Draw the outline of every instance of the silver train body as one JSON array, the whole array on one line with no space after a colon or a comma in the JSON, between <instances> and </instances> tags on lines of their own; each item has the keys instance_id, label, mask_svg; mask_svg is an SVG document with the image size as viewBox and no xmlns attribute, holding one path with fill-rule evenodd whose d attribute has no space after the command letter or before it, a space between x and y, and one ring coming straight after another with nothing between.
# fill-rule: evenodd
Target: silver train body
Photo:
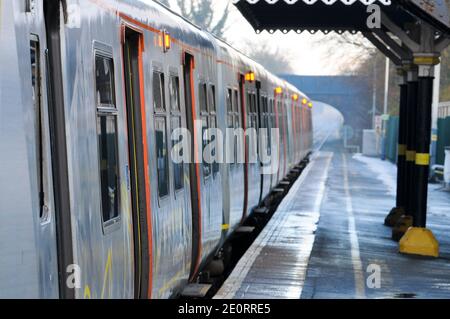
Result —
<instances>
[{"instance_id":1,"label":"silver train body","mask_svg":"<svg viewBox=\"0 0 450 319\"><path fill-rule=\"evenodd\" d=\"M207 262L216 255L221 246L288 173L291 168L305 158L312 148L311 113L306 96L230 46L198 28L159 4L150 4L129 0L30 0L24 1L0 0L0 239L0 298L168 298L176 296L190 282L194 281ZM260 163L205 163L200 159L204 134L196 134L192 124L200 120L204 128L280 128L280 144L271 150L278 153L280 168L273 174L262 174ZM169 156L174 145L170 134L178 127L189 129L192 133L191 143L196 163L173 163Z\"/></svg>"}]
</instances>

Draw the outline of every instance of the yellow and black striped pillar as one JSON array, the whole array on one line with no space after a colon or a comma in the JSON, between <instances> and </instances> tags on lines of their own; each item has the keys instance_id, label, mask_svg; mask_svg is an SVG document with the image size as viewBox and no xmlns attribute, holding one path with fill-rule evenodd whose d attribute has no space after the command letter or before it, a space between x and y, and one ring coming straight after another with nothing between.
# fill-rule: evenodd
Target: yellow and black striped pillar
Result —
<instances>
[{"instance_id":1,"label":"yellow and black striped pillar","mask_svg":"<svg viewBox=\"0 0 450 319\"><path fill-rule=\"evenodd\" d=\"M406 165L406 171L405 175L406 183L406 188L405 215L410 216L414 215L415 206L413 192L414 192L415 176L415 166L416 144L416 125L417 111L418 81L417 81L416 73L408 80L407 117L407 134L405 155Z\"/></svg>"},{"instance_id":2,"label":"yellow and black striped pillar","mask_svg":"<svg viewBox=\"0 0 450 319\"><path fill-rule=\"evenodd\" d=\"M413 186L414 190L413 196L416 198L413 219L413 225L416 227L426 227L427 206L428 186L430 159L431 127L432 115L432 105L433 83L434 77L419 77L419 85L418 108L416 123L417 132L416 137L415 171L416 180Z\"/></svg>"},{"instance_id":3,"label":"yellow and black striped pillar","mask_svg":"<svg viewBox=\"0 0 450 319\"><path fill-rule=\"evenodd\" d=\"M392 219L392 240L399 241L411 226L415 209L415 198L414 194L415 176L416 134L416 130L418 87L417 68L411 68L408 70L407 83L407 97L406 108L404 112L406 121L405 124L405 135L404 144L401 145L405 154L404 158L403 179L401 183L403 191L400 196L403 195L404 203L404 210Z\"/></svg>"},{"instance_id":4,"label":"yellow and black striped pillar","mask_svg":"<svg viewBox=\"0 0 450 319\"><path fill-rule=\"evenodd\" d=\"M433 75L434 65L439 64L439 57L429 54L421 56L415 56L414 63L419 66L417 109L415 120L415 145L414 176L411 197L412 227L409 227L399 243L399 252L406 254L439 257L439 244L431 231L426 228L427 216L428 182L429 178L430 162L431 127L432 117L432 102L434 73Z\"/></svg>"},{"instance_id":5,"label":"yellow and black striped pillar","mask_svg":"<svg viewBox=\"0 0 450 319\"><path fill-rule=\"evenodd\" d=\"M400 85L400 96L399 127L398 140L397 163L397 184L396 203L396 207L393 208L385 219L385 225L390 227L394 226L397 222L405 213L407 190L406 172L407 128L407 110L408 86L406 82L406 78L402 69L398 72L401 77L402 81Z\"/></svg>"}]
</instances>

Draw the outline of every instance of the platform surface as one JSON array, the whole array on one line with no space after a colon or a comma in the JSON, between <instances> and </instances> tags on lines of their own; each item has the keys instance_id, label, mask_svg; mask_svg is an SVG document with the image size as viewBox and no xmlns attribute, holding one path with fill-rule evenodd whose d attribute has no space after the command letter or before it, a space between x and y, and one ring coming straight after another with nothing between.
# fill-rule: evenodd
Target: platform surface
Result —
<instances>
[{"instance_id":1,"label":"platform surface","mask_svg":"<svg viewBox=\"0 0 450 319\"><path fill-rule=\"evenodd\" d=\"M395 203L396 166L378 159L345 153L341 149L325 145L322 151L315 154L310 164L283 201L272 219L240 261L214 298L221 299L250 299L305 298L309 299L346 298L450 298L450 193L442 190L439 185L430 185L429 200L428 227L433 231L440 244L440 257L436 259L407 256L398 253L398 243L391 240L391 229L383 225L384 218Z\"/></svg>"}]
</instances>

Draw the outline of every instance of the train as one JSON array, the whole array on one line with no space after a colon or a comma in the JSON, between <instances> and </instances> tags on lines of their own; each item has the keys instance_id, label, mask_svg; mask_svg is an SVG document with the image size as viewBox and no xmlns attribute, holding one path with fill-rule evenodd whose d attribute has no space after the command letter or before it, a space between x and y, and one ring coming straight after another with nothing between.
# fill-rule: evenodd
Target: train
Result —
<instances>
[{"instance_id":1,"label":"train","mask_svg":"<svg viewBox=\"0 0 450 319\"><path fill-rule=\"evenodd\" d=\"M307 96L222 40L196 26L158 2L134 0L0 0L0 226L0 298L155 299L176 298L188 287L197 283L209 262L220 257L223 246L297 164L306 158L312 149L312 104ZM213 127L220 130L277 129L279 139L274 144L268 136L267 144L278 164L275 171L267 173L261 160L249 161L250 146L247 135L232 137L232 145L220 145L227 152L240 147L244 152L243 160L205 162L202 153L212 137L204 133ZM174 139L173 132L182 128L192 133L187 141L194 160L177 162L170 158L183 136Z\"/></svg>"}]
</instances>

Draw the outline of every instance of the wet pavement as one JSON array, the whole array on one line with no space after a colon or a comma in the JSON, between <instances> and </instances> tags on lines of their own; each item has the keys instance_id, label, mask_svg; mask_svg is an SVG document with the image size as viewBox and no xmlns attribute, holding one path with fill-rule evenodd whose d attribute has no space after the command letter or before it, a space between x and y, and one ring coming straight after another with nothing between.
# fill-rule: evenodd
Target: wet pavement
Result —
<instances>
[{"instance_id":1,"label":"wet pavement","mask_svg":"<svg viewBox=\"0 0 450 319\"><path fill-rule=\"evenodd\" d=\"M339 298L450 298L450 192L443 191L439 185L430 185L428 225L440 243L440 257L436 259L403 255L398 253L398 243L391 240L391 229L383 225L384 218L395 203L395 165L379 160L346 153L334 145L325 145L321 151L315 154L310 164L280 206L272 219L238 264L215 298L304 298L308 299Z\"/></svg>"}]
</instances>

